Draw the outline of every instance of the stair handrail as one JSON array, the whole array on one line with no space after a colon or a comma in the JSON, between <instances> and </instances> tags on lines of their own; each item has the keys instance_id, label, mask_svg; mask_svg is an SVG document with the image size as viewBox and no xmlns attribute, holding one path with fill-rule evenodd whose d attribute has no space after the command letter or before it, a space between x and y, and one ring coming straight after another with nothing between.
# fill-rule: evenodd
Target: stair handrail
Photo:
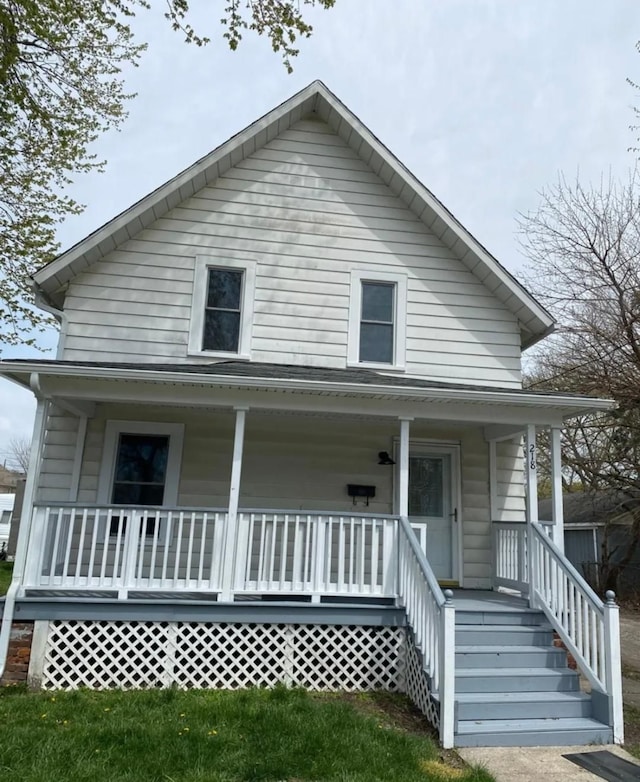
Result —
<instances>
[{"instance_id":1,"label":"stair handrail","mask_svg":"<svg viewBox=\"0 0 640 782\"><path fill-rule=\"evenodd\" d=\"M531 533L532 560L535 571L533 582L534 605L542 610L574 658L581 671L597 691L604 693L609 697L609 722L613 729L615 743L621 743L623 734L622 705L622 685L620 667L619 613L614 592L607 592L605 604L598 596L578 571L546 533L543 527L537 522L530 522Z\"/></svg>"},{"instance_id":2,"label":"stair handrail","mask_svg":"<svg viewBox=\"0 0 640 782\"><path fill-rule=\"evenodd\" d=\"M453 747L455 684L455 610L452 599L453 593L449 590L443 592L407 517L400 516L398 530L398 596L405 609L409 625L413 632L416 646L421 653L424 669L429 679L431 692L439 694L440 708L440 740L445 748Z\"/></svg>"}]
</instances>

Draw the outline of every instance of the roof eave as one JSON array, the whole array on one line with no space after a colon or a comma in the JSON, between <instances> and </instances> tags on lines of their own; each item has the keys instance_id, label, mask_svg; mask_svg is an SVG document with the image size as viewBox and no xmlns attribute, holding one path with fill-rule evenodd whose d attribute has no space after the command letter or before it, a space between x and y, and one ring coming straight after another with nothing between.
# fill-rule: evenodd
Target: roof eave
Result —
<instances>
[{"instance_id":1,"label":"roof eave","mask_svg":"<svg viewBox=\"0 0 640 782\"><path fill-rule=\"evenodd\" d=\"M71 377L96 380L137 381L168 384L183 383L191 385L217 386L305 393L319 391L368 397L389 397L447 402L462 402L492 404L511 404L524 407L531 406L559 410L564 418L591 413L605 412L615 407L615 401L588 397L555 396L532 394L501 389L494 391L432 388L307 380L257 377L157 370L152 367L141 369L113 367L82 367L63 365L43 365L36 362L0 362L0 375L24 386L38 387L38 375L57 377Z\"/></svg>"}]
</instances>

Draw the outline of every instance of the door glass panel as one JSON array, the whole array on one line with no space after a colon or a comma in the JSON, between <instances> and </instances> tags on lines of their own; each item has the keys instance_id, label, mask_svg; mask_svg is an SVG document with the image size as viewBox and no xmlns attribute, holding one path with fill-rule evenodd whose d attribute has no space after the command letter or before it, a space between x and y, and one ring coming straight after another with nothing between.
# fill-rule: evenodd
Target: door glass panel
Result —
<instances>
[{"instance_id":1,"label":"door glass panel","mask_svg":"<svg viewBox=\"0 0 640 782\"><path fill-rule=\"evenodd\" d=\"M444 457L435 457L418 456L409 458L409 516L443 517L444 513Z\"/></svg>"}]
</instances>

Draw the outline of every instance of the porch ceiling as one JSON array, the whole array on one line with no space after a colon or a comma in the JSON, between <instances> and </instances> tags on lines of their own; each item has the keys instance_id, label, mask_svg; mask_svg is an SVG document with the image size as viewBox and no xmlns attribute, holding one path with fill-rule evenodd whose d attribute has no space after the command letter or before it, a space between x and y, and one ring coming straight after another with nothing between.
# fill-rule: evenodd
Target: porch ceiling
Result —
<instances>
[{"instance_id":1,"label":"porch ceiling","mask_svg":"<svg viewBox=\"0 0 640 782\"><path fill-rule=\"evenodd\" d=\"M559 425L567 417L612 409L614 403L608 400L546 392L530 392L517 389L444 383L403 376L392 376L369 370L329 369L229 361L212 364L147 365L49 361L0 361L0 374L50 400L74 406L80 413L92 415L88 404L99 402L121 402L200 407L236 407L339 414L360 414L391 417L408 416L421 419L475 422L479 423Z\"/></svg>"}]
</instances>

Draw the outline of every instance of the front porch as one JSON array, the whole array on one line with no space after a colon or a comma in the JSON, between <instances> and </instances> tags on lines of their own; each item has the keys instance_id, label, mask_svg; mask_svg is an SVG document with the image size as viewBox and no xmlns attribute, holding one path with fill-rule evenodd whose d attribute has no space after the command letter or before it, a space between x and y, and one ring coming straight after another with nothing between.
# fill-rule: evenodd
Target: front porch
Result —
<instances>
[{"instance_id":1,"label":"front porch","mask_svg":"<svg viewBox=\"0 0 640 782\"><path fill-rule=\"evenodd\" d=\"M278 379L224 374L224 365L183 370L63 366L30 380L41 391L13 585L5 603L0 650L5 654L14 611L35 621L33 680L48 686L244 686L283 682L321 688L392 688L405 690L437 729L445 747L461 741L457 711L464 689L458 621L467 614L443 586L515 590L571 650L602 700L615 740L621 739L617 694L615 605L604 605L562 557L559 438L563 417L587 408L592 403L505 389L464 388L357 372L290 377L291 367ZM543 528L536 520L536 427L551 427L554 503L553 524ZM495 657L492 667L501 667L501 650L485 651Z\"/></svg>"}]
</instances>

